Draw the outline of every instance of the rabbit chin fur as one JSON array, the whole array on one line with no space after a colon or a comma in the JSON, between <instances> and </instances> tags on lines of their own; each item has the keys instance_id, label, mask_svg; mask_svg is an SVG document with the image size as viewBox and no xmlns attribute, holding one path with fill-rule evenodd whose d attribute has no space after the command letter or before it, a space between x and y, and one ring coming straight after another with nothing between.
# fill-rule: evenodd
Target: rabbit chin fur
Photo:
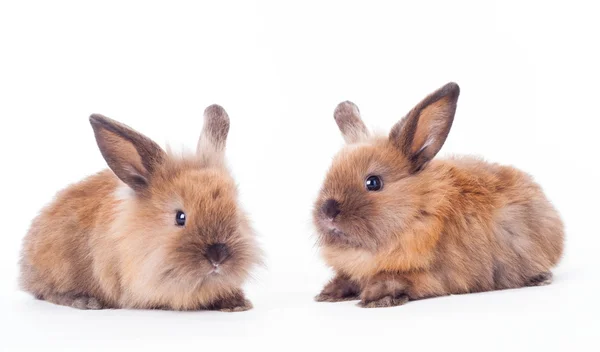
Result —
<instances>
[{"instance_id":1,"label":"rabbit chin fur","mask_svg":"<svg viewBox=\"0 0 600 352\"><path fill-rule=\"evenodd\" d=\"M368 136L358 139L351 137L352 143L343 148L333 160L315 205L313 217L323 258L336 273L336 277L327 285L317 300L330 301L360 298L363 306L372 307L398 305L409 299L545 284L551 280L550 269L558 263L562 255L564 238L562 221L550 202L530 176L512 167L489 163L472 157L433 158L443 143L450 128L458 96L458 85L449 84L428 97L395 126L389 136ZM337 107L336 113L354 113L335 118L342 132L365 129L357 110ZM368 192L364 181L371 175L380 175L383 183L381 190ZM327 209L335 200L336 210Z\"/></svg>"}]
</instances>

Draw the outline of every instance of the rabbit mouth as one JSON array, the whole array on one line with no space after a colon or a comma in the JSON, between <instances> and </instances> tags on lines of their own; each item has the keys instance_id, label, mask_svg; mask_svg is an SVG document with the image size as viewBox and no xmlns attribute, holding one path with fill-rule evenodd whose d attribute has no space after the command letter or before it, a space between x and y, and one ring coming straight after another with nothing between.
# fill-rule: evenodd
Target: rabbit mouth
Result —
<instances>
[{"instance_id":1,"label":"rabbit mouth","mask_svg":"<svg viewBox=\"0 0 600 352\"><path fill-rule=\"evenodd\" d=\"M329 234L330 235L338 237L346 236L346 234L342 231L336 227L332 227L334 228L329 228L328 232Z\"/></svg>"},{"instance_id":2,"label":"rabbit mouth","mask_svg":"<svg viewBox=\"0 0 600 352\"><path fill-rule=\"evenodd\" d=\"M208 272L208 276L217 276L222 274L222 269L221 265L213 265L212 269Z\"/></svg>"},{"instance_id":3,"label":"rabbit mouth","mask_svg":"<svg viewBox=\"0 0 600 352\"><path fill-rule=\"evenodd\" d=\"M358 247L361 245L355 241L353 237L348 235L347 233L335 226L331 226L324 231L322 231L321 244L328 246Z\"/></svg>"},{"instance_id":4,"label":"rabbit mouth","mask_svg":"<svg viewBox=\"0 0 600 352\"><path fill-rule=\"evenodd\" d=\"M332 219L328 219L323 217L319 217L316 222L317 226L318 227L324 232L328 233L339 228L337 226Z\"/></svg>"},{"instance_id":5,"label":"rabbit mouth","mask_svg":"<svg viewBox=\"0 0 600 352\"><path fill-rule=\"evenodd\" d=\"M334 220L330 219L321 219L320 223L323 231L321 231L325 233L328 235L335 237L345 237L347 236L345 232L339 228L338 224L335 223Z\"/></svg>"},{"instance_id":6,"label":"rabbit mouth","mask_svg":"<svg viewBox=\"0 0 600 352\"><path fill-rule=\"evenodd\" d=\"M321 218L317 220L317 228L320 235L320 244L327 246L337 246L357 248L373 248L373 243L365 242L350 229L350 233L345 229L335 220Z\"/></svg>"}]
</instances>

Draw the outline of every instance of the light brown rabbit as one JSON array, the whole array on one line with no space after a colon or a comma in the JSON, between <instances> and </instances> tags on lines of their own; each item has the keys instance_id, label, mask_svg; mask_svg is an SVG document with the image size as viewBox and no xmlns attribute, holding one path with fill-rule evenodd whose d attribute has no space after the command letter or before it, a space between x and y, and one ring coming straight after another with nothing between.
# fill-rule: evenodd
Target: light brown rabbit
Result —
<instances>
[{"instance_id":1,"label":"light brown rabbit","mask_svg":"<svg viewBox=\"0 0 600 352\"><path fill-rule=\"evenodd\" d=\"M38 298L58 304L84 309L119 308L154 308L180 310L206 309L228 311L241 311L251 309L252 305L245 297L241 287L253 266L260 262L260 252L248 220L238 204L236 186L224 162L224 153L230 120L222 107L213 104L205 110L203 129L195 156L177 157L169 154L148 138L122 124L100 115L92 115L90 119L100 151L111 170L105 170L59 192L55 199L34 221L24 241L21 263L21 287Z\"/></svg>"},{"instance_id":2,"label":"light brown rabbit","mask_svg":"<svg viewBox=\"0 0 600 352\"><path fill-rule=\"evenodd\" d=\"M458 84L449 83L424 99L393 127L388 136L372 136L361 120L358 109L351 101L339 104L333 115L348 145L334 159L314 208L314 223L317 229L323 258L337 274L315 299L328 302L359 299L361 307L388 307L427 297L550 284L552 277L550 270L562 256L564 237L561 219L540 188L528 175L511 167L488 163L475 158L433 159L444 143L451 128L459 95Z\"/></svg>"}]
</instances>

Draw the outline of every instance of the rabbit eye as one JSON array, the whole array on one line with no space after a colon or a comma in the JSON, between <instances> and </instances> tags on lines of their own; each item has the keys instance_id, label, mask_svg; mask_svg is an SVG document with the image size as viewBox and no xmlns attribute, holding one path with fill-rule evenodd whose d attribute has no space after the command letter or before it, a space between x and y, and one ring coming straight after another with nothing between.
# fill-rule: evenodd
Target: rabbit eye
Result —
<instances>
[{"instance_id":1,"label":"rabbit eye","mask_svg":"<svg viewBox=\"0 0 600 352\"><path fill-rule=\"evenodd\" d=\"M186 221L186 214L182 211L178 210L180 211L177 211L175 221L176 219L176 224L179 226L184 226Z\"/></svg>"},{"instance_id":2,"label":"rabbit eye","mask_svg":"<svg viewBox=\"0 0 600 352\"><path fill-rule=\"evenodd\" d=\"M365 186L368 191L379 191L383 187L383 183L380 177L378 176L372 175L367 178L365 182Z\"/></svg>"}]
</instances>

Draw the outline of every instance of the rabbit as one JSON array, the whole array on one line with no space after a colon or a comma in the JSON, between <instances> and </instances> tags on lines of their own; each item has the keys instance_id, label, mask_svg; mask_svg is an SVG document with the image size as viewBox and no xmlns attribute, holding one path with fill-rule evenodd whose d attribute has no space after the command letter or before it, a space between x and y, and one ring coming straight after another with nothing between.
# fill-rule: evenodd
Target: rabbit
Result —
<instances>
[{"instance_id":1,"label":"rabbit","mask_svg":"<svg viewBox=\"0 0 600 352\"><path fill-rule=\"evenodd\" d=\"M256 264L260 264L262 255L247 216L238 203L236 186L225 164L224 155L229 126L229 117L222 107L213 104L204 111L204 125L195 155L177 156L165 151L150 139L127 126L104 116L95 114L89 118L99 149L109 168L66 188L35 218L24 240L20 265L20 286L37 298L58 304L83 309L123 308L146 309L243 311L253 308L241 288Z\"/></svg>"},{"instance_id":2,"label":"rabbit","mask_svg":"<svg viewBox=\"0 0 600 352\"><path fill-rule=\"evenodd\" d=\"M388 136L373 136L362 122L358 107L349 101L339 103L334 113L335 120L347 144L334 158L314 206L313 217L320 254L336 274L315 299L322 302L359 300L358 306L367 308L399 306L409 301L439 296L550 284L552 280L551 268L557 265L562 255L564 243L564 232L562 220L541 189L529 175L512 167L489 163L473 157L434 158L445 142L453 122L460 90L456 83L448 83L424 99L392 128Z\"/></svg>"}]
</instances>

